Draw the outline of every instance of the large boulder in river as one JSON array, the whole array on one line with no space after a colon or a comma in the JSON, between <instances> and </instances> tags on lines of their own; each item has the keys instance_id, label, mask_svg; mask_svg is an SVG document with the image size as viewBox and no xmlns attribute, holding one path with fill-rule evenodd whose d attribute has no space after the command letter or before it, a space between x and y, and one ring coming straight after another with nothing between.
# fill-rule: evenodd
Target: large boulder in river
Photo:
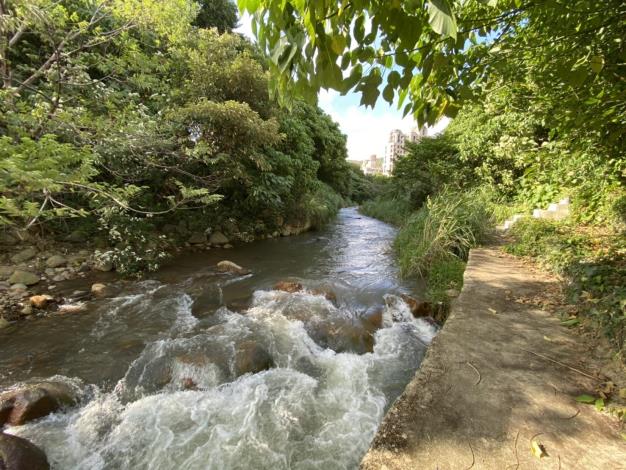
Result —
<instances>
[{"instance_id":1,"label":"large boulder in river","mask_svg":"<svg viewBox=\"0 0 626 470\"><path fill-rule=\"evenodd\" d=\"M210 243L216 245L224 245L229 243L229 239L221 232L217 231L211 234L209 240Z\"/></svg>"},{"instance_id":2,"label":"large boulder in river","mask_svg":"<svg viewBox=\"0 0 626 470\"><path fill-rule=\"evenodd\" d=\"M433 311L431 303L427 302L422 302L418 301L412 297L404 294L400 294L399 297L408 305L411 312L415 318L419 318L424 317L431 316Z\"/></svg>"},{"instance_id":3,"label":"large boulder in river","mask_svg":"<svg viewBox=\"0 0 626 470\"><path fill-rule=\"evenodd\" d=\"M37 284L40 280L39 276L31 272L27 271L20 270L16 270L7 281L11 284L23 284L27 286Z\"/></svg>"},{"instance_id":4,"label":"large boulder in river","mask_svg":"<svg viewBox=\"0 0 626 470\"><path fill-rule=\"evenodd\" d=\"M11 390L0 394L0 426L5 424L14 425L21 425L25 423L48 415L56 411L65 406L70 406L76 403L77 400L74 391L69 385L59 382L44 382L39 384L26 386L15 390Z\"/></svg>"},{"instance_id":5,"label":"large boulder in river","mask_svg":"<svg viewBox=\"0 0 626 470\"><path fill-rule=\"evenodd\" d=\"M44 452L36 446L23 438L3 433L0 432L0 469L5 470L49 470L50 466Z\"/></svg>"},{"instance_id":6,"label":"large boulder in river","mask_svg":"<svg viewBox=\"0 0 626 470\"><path fill-rule=\"evenodd\" d=\"M217 268L218 272L222 272L243 275L250 274L250 270L242 267L233 262L226 260L224 260L217 263Z\"/></svg>"},{"instance_id":7,"label":"large boulder in river","mask_svg":"<svg viewBox=\"0 0 626 470\"><path fill-rule=\"evenodd\" d=\"M292 281L279 281L274 285L273 289L282 291L290 293L294 293L299 292L303 290L302 284Z\"/></svg>"}]
</instances>

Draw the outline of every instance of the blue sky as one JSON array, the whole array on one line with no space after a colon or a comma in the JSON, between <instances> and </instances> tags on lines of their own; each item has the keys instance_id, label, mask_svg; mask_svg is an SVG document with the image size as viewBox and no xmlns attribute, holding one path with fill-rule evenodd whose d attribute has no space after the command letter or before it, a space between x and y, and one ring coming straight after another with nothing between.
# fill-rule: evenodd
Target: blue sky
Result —
<instances>
[{"instance_id":1,"label":"blue sky","mask_svg":"<svg viewBox=\"0 0 626 470\"><path fill-rule=\"evenodd\" d=\"M352 160L363 160L375 153L379 158L384 156L385 145L390 131L396 128L408 133L415 126L415 122L410 115L403 119L401 112L380 98L373 109L360 106L360 94L351 92L344 96L333 90L328 91L322 90L318 97L320 107L330 115L340 126L343 133L347 135L348 158ZM249 16L244 14L240 20L240 26L237 31L253 39ZM438 132L447 125L447 121L440 123L433 128L429 130L429 135Z\"/></svg>"}]
</instances>

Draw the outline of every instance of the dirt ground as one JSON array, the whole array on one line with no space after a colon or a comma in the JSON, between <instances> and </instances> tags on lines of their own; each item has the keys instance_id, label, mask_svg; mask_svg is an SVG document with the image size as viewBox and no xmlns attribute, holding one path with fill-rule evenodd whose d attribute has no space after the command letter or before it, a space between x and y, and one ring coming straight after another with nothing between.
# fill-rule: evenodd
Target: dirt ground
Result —
<instances>
[{"instance_id":1,"label":"dirt ground","mask_svg":"<svg viewBox=\"0 0 626 470\"><path fill-rule=\"evenodd\" d=\"M606 361L596 361L603 354L581 336L562 326L550 307L559 303L557 283L554 279L495 248L472 249L466 272L463 291L454 305L445 326L433 342L418 373L389 411L361 465L363 470L438 469L626 469L626 445L619 420L575 399L582 394L598 395L597 389L606 380Z\"/></svg>"}]
</instances>

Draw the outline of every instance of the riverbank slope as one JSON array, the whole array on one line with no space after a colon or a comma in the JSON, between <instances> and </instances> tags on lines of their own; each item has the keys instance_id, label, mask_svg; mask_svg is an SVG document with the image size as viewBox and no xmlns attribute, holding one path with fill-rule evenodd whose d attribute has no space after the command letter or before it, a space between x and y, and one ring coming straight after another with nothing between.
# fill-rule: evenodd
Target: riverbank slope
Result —
<instances>
[{"instance_id":1,"label":"riverbank slope","mask_svg":"<svg viewBox=\"0 0 626 470\"><path fill-rule=\"evenodd\" d=\"M531 271L517 259L504 254L498 248L480 248L471 251L464 279L464 290L454 305L445 326L433 342L419 371L389 411L361 465L363 469L403 469L426 468L450 469L559 468L589 469L594 468L626 469L626 444L621 438L617 421L599 413L591 406L579 403L574 399L579 395L592 392L601 380L583 361L585 350L578 337L559 323L558 319L530 303L516 302L519 298L531 298L550 288L554 280ZM540 459L537 454L539 443L545 453Z\"/></svg>"}]
</instances>

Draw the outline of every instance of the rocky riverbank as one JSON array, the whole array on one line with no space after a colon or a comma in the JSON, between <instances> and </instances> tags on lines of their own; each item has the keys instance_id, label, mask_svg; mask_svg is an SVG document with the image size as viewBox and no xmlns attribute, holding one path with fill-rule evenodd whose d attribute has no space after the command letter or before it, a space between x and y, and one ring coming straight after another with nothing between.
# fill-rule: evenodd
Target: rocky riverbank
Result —
<instances>
[{"instance_id":1,"label":"rocky riverbank","mask_svg":"<svg viewBox=\"0 0 626 470\"><path fill-rule=\"evenodd\" d=\"M0 328L4 328L12 322L32 319L54 313L71 313L80 309L75 303L95 295L99 296L105 292L98 276L103 273L116 273L116 264L108 254L112 251L100 240L88 241L84 235L73 234L61 242L48 240L29 234L21 234L21 239L5 232L0 237ZM281 229L267 234L259 234L254 237L243 237L236 234L229 236L219 230L207 232L189 232L185 226L163 226L163 232L172 242L169 257L185 251L204 251L212 249L231 249L236 240L242 242L297 235L312 229L311 223L306 221L301 223L284 224ZM69 297L66 292L61 295L58 288L62 282L83 278L86 286L93 284L92 289L73 291Z\"/></svg>"}]
</instances>

